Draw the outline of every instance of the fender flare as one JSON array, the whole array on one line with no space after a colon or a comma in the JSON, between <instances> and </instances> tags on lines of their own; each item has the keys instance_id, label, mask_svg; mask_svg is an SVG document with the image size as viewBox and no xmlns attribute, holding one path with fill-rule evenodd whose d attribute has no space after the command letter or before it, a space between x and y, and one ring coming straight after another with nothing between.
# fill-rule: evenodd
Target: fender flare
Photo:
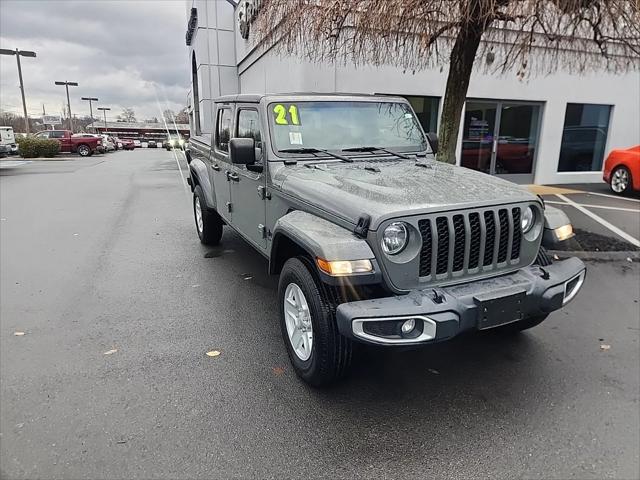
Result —
<instances>
[{"instance_id":1,"label":"fender flare","mask_svg":"<svg viewBox=\"0 0 640 480\"><path fill-rule=\"evenodd\" d=\"M551 249L560 242L555 233L555 229L566 225L570 225L571 221L565 212L558 208L550 206L546 206L544 212L544 224L542 245L546 248ZM574 236L573 233L570 238Z\"/></svg>"},{"instance_id":2,"label":"fender flare","mask_svg":"<svg viewBox=\"0 0 640 480\"><path fill-rule=\"evenodd\" d=\"M292 242L300 249L314 259L319 257L329 261L340 260L354 260L369 259L375 264L375 256L371 248L365 240L357 237L350 231L318 216L302 211L295 210L278 219L274 227L271 245L271 251L269 257L269 272L273 274L278 273L280 267L279 260L283 257L280 249L284 242Z\"/></svg>"},{"instance_id":3,"label":"fender flare","mask_svg":"<svg viewBox=\"0 0 640 480\"><path fill-rule=\"evenodd\" d=\"M189 163L189 169L191 180L190 184L192 193L194 190L196 185L200 185L205 198L206 207L210 209L216 209L216 201L214 189L209 177L207 167L204 162L196 157Z\"/></svg>"}]
</instances>

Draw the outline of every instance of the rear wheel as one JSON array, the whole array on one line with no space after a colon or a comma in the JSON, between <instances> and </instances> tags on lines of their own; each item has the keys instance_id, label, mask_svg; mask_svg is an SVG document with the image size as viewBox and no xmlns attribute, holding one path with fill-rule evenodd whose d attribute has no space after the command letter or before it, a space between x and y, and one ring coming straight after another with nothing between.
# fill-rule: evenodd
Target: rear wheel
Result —
<instances>
[{"instance_id":1,"label":"rear wheel","mask_svg":"<svg viewBox=\"0 0 640 480\"><path fill-rule=\"evenodd\" d=\"M199 184L194 190L193 200L194 218L198 235L202 244L209 245L217 245L220 241L223 231L223 222L218 213L207 209L203 194Z\"/></svg>"},{"instance_id":2,"label":"rear wheel","mask_svg":"<svg viewBox=\"0 0 640 480\"><path fill-rule=\"evenodd\" d=\"M336 305L331 299L324 284L317 278L311 261L304 257L298 257L287 260L280 276L278 292L279 309L282 334L290 360L297 375L311 385L318 387L327 385L343 377L349 371L352 355L352 342L338 332L335 316Z\"/></svg>"},{"instance_id":3,"label":"rear wheel","mask_svg":"<svg viewBox=\"0 0 640 480\"><path fill-rule=\"evenodd\" d=\"M91 150L88 145L84 144L82 144L77 146L77 151L80 156L86 157L91 155Z\"/></svg>"},{"instance_id":4,"label":"rear wheel","mask_svg":"<svg viewBox=\"0 0 640 480\"><path fill-rule=\"evenodd\" d=\"M626 167L622 166L617 166L613 171L611 175L610 187L613 192L617 194L621 194L625 193L629 191L631 187L631 176L630 172Z\"/></svg>"}]
</instances>

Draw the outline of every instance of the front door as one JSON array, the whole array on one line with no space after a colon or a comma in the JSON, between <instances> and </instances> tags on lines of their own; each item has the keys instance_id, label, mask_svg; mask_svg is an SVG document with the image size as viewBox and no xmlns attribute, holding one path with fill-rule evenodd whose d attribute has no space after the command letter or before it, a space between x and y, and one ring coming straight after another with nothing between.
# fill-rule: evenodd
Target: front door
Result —
<instances>
[{"instance_id":1,"label":"front door","mask_svg":"<svg viewBox=\"0 0 640 480\"><path fill-rule=\"evenodd\" d=\"M255 142L256 160L256 166L249 170L246 165L234 164L230 176L231 199L233 206L233 215L232 224L236 230L261 249L266 249L266 230L265 226L266 216L265 187L265 173L258 168L264 165L262 154L261 131L259 112L255 106L247 105L237 105L236 118L233 137L238 138L253 138Z\"/></svg>"},{"instance_id":2,"label":"front door","mask_svg":"<svg viewBox=\"0 0 640 480\"><path fill-rule=\"evenodd\" d=\"M466 104L463 132L461 166L505 177L511 180L523 183L530 183L533 179L534 164L540 125L541 105L536 103L469 100Z\"/></svg>"},{"instance_id":3,"label":"front door","mask_svg":"<svg viewBox=\"0 0 640 480\"><path fill-rule=\"evenodd\" d=\"M229 141L232 129L233 110L231 105L221 104L217 106L216 117L216 123L214 132L209 164L211 183L213 184L216 198L216 210L224 220L231 224L233 212L231 201L230 183L228 176L231 166L229 158Z\"/></svg>"}]
</instances>

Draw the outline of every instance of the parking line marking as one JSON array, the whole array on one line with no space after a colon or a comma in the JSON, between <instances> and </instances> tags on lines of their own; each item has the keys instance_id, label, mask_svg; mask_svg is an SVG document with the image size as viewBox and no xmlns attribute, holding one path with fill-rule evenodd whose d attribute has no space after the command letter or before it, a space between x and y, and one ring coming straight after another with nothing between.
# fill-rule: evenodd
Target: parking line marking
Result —
<instances>
[{"instance_id":1,"label":"parking line marking","mask_svg":"<svg viewBox=\"0 0 640 480\"><path fill-rule=\"evenodd\" d=\"M621 196L618 196L607 194L595 192L585 192L590 195L594 195L621 200L631 201L633 202L640 203L640 200L638 199L629 198Z\"/></svg>"},{"instance_id":2,"label":"parking line marking","mask_svg":"<svg viewBox=\"0 0 640 480\"><path fill-rule=\"evenodd\" d=\"M577 204L586 208L596 208L612 210L631 212L636 213L640 213L640 210L631 208L616 207L600 205L584 204ZM572 205L568 203L555 201L545 200L545 203L556 205Z\"/></svg>"},{"instance_id":3,"label":"parking line marking","mask_svg":"<svg viewBox=\"0 0 640 480\"><path fill-rule=\"evenodd\" d=\"M590 211L561 194L556 194L557 197L569 204L610 230L625 240L637 247L640 247L640 241L634 237Z\"/></svg>"}]
</instances>

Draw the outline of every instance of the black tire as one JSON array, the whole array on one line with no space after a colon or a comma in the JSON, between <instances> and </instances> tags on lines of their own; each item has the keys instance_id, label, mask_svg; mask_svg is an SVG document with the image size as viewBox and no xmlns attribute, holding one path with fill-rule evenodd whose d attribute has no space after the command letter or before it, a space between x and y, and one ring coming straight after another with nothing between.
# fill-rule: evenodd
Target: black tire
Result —
<instances>
[{"instance_id":1,"label":"black tire","mask_svg":"<svg viewBox=\"0 0 640 480\"><path fill-rule=\"evenodd\" d=\"M280 275L278 291L279 312L282 334L290 360L297 375L307 383L315 387L326 386L342 378L348 373L351 364L353 347L352 341L339 333L335 318L336 301L332 299L329 288L320 281L310 260L305 257L296 257L287 260ZM302 360L294 351L286 326L284 305L286 289L291 284L295 284L301 289L309 307L313 336L310 357L306 360Z\"/></svg>"},{"instance_id":2,"label":"black tire","mask_svg":"<svg viewBox=\"0 0 640 480\"><path fill-rule=\"evenodd\" d=\"M86 157L90 156L92 152L90 147L85 144L81 144L77 146L77 152L80 156L85 157Z\"/></svg>"},{"instance_id":3,"label":"black tire","mask_svg":"<svg viewBox=\"0 0 640 480\"><path fill-rule=\"evenodd\" d=\"M626 194L630 192L632 187L632 180L631 173L627 167L623 166L618 166L613 169L611 173L610 184L609 183L612 192L618 195L622 195ZM618 191L614 190L614 177L619 173L626 176L626 186Z\"/></svg>"},{"instance_id":4,"label":"black tire","mask_svg":"<svg viewBox=\"0 0 640 480\"><path fill-rule=\"evenodd\" d=\"M201 188L198 184L194 190L193 200L194 218L198 235L202 244L207 245L216 245L220 243L223 231L223 222L218 213L207 208L203 193ZM199 224L198 217L198 205L199 203L202 220L202 225Z\"/></svg>"}]
</instances>

